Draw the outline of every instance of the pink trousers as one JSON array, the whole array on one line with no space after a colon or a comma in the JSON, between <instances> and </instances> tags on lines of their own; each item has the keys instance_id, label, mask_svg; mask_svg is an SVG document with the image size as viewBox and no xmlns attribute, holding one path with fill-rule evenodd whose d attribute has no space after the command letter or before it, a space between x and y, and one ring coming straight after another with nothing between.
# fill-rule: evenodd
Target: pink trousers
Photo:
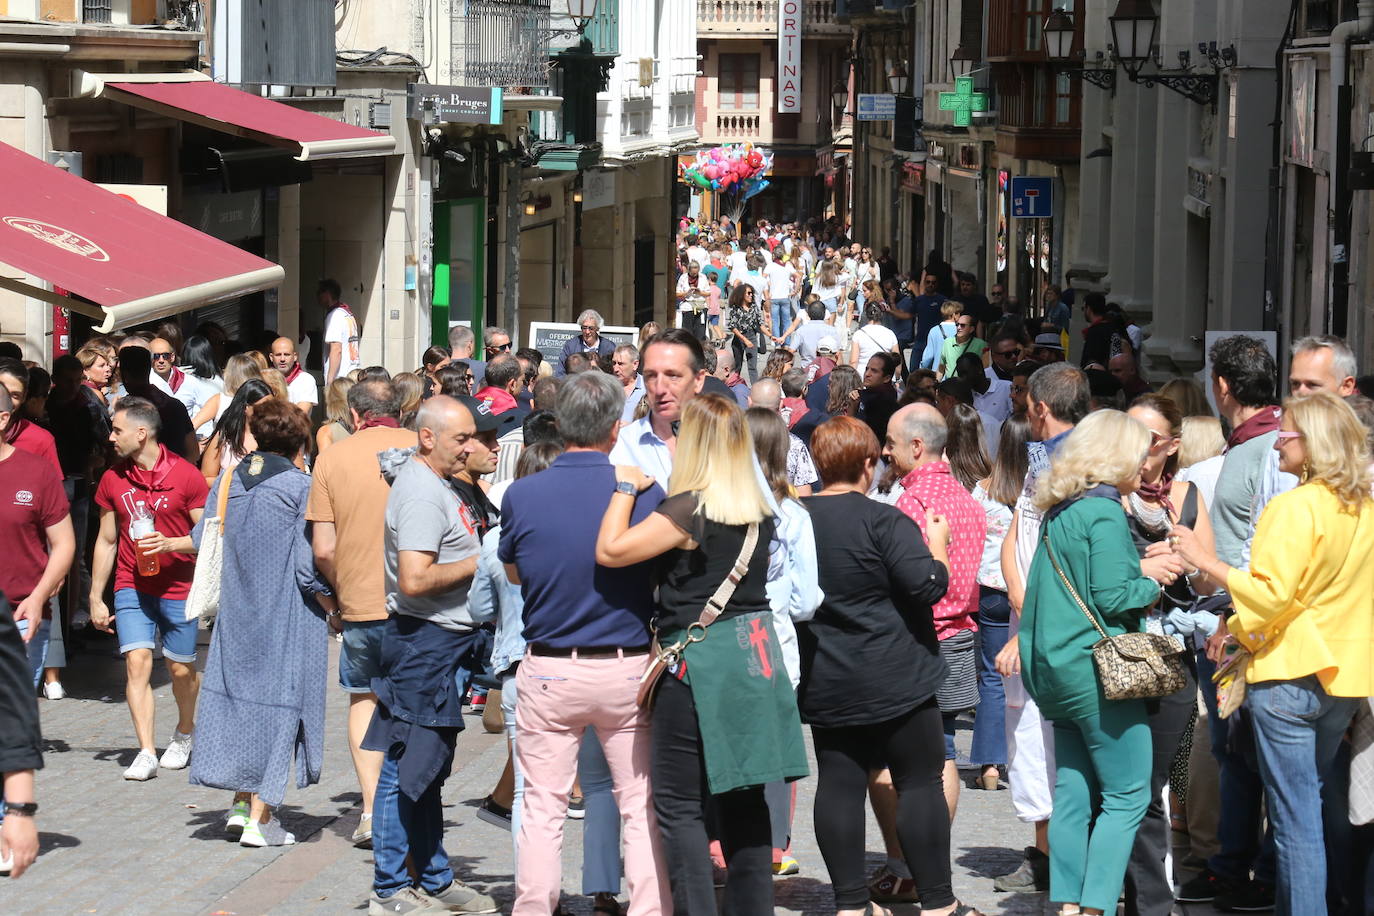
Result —
<instances>
[{"instance_id":1,"label":"pink trousers","mask_svg":"<svg viewBox=\"0 0 1374 916\"><path fill-rule=\"evenodd\" d=\"M557 910L562 882L562 838L568 800L576 776L578 751L585 727L594 725L612 774L614 795L623 823L624 873L630 898L629 916L656 916L673 912L650 790L651 726L635 703L639 681L648 663L649 655L589 659L526 655L517 671L518 689L516 753L525 784L513 916L547 916Z\"/></svg>"}]
</instances>

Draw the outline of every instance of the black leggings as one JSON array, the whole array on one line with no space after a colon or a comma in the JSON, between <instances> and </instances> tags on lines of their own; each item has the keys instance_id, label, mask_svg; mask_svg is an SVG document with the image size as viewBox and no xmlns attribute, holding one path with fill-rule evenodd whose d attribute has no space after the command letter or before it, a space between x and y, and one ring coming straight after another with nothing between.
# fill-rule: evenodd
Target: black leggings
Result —
<instances>
[{"instance_id":1,"label":"black leggings","mask_svg":"<svg viewBox=\"0 0 1374 916\"><path fill-rule=\"evenodd\" d=\"M713 916L717 912L706 816L709 805L712 826L721 843L728 870L721 911L726 916L756 916L774 911L770 817L762 785L713 796L708 789L696 712L690 687L666 674L660 682L653 710L652 749L653 798L676 913L694 916Z\"/></svg>"},{"instance_id":2,"label":"black leggings","mask_svg":"<svg viewBox=\"0 0 1374 916\"><path fill-rule=\"evenodd\" d=\"M945 762L945 744L942 719L935 697L893 720L875 724L833 728L812 727L819 774L813 816L817 841L832 881L838 909L861 909L870 900L864 871L866 799L870 772L888 766L898 795L897 828L903 852L916 884L922 909L938 909L955 903L951 880L949 811L943 794L942 775Z\"/></svg>"}]
</instances>

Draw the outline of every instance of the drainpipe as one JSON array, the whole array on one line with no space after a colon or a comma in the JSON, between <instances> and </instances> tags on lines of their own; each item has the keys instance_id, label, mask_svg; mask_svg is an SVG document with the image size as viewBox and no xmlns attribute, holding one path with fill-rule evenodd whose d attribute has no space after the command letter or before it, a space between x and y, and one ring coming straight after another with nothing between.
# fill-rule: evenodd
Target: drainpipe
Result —
<instances>
[{"instance_id":1,"label":"drainpipe","mask_svg":"<svg viewBox=\"0 0 1374 916\"><path fill-rule=\"evenodd\" d=\"M1349 272L1349 249L1352 211L1347 187L1350 149L1350 114L1352 103L1352 91L1348 77L1348 48L1352 41L1369 37L1374 30L1374 0L1358 0L1357 19L1339 24L1330 34L1330 98L1328 108L1328 148L1330 152L1329 209L1331 220L1328 323L1332 334L1346 336L1348 328Z\"/></svg>"}]
</instances>

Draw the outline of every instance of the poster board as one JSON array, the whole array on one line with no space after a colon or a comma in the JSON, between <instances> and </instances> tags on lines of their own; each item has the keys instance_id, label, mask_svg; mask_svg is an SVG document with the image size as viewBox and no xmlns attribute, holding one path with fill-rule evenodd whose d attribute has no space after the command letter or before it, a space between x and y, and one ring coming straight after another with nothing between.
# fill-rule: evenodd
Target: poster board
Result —
<instances>
[{"instance_id":1,"label":"poster board","mask_svg":"<svg viewBox=\"0 0 1374 916\"><path fill-rule=\"evenodd\" d=\"M568 340L580 336L581 332L578 323L530 322L528 328L527 345L540 351L545 360L556 366L559 362L563 348ZM635 344L639 333L637 328L620 326L603 326L600 330L600 335L618 344Z\"/></svg>"}]
</instances>

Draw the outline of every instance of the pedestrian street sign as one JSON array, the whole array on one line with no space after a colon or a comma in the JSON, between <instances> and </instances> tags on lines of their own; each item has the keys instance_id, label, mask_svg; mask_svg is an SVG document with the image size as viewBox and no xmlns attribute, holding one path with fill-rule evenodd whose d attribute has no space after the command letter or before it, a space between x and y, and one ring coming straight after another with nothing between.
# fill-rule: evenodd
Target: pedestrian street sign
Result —
<instances>
[{"instance_id":1,"label":"pedestrian street sign","mask_svg":"<svg viewBox=\"0 0 1374 916\"><path fill-rule=\"evenodd\" d=\"M896 96L892 94L876 94L860 93L857 97L857 109L856 116L858 121L889 121L894 120L896 113Z\"/></svg>"},{"instance_id":2,"label":"pedestrian street sign","mask_svg":"<svg viewBox=\"0 0 1374 916\"><path fill-rule=\"evenodd\" d=\"M1040 219L1053 219L1053 179L1049 177L1017 176L1011 178L1011 192L1012 214L1013 218Z\"/></svg>"},{"instance_id":3,"label":"pedestrian street sign","mask_svg":"<svg viewBox=\"0 0 1374 916\"><path fill-rule=\"evenodd\" d=\"M988 112L989 102L987 93L974 90L974 78L968 76L955 78L955 90L951 92L939 92L938 97L938 106L940 110L953 112L953 124L958 127L969 127L972 123L972 113L977 112Z\"/></svg>"}]
</instances>

